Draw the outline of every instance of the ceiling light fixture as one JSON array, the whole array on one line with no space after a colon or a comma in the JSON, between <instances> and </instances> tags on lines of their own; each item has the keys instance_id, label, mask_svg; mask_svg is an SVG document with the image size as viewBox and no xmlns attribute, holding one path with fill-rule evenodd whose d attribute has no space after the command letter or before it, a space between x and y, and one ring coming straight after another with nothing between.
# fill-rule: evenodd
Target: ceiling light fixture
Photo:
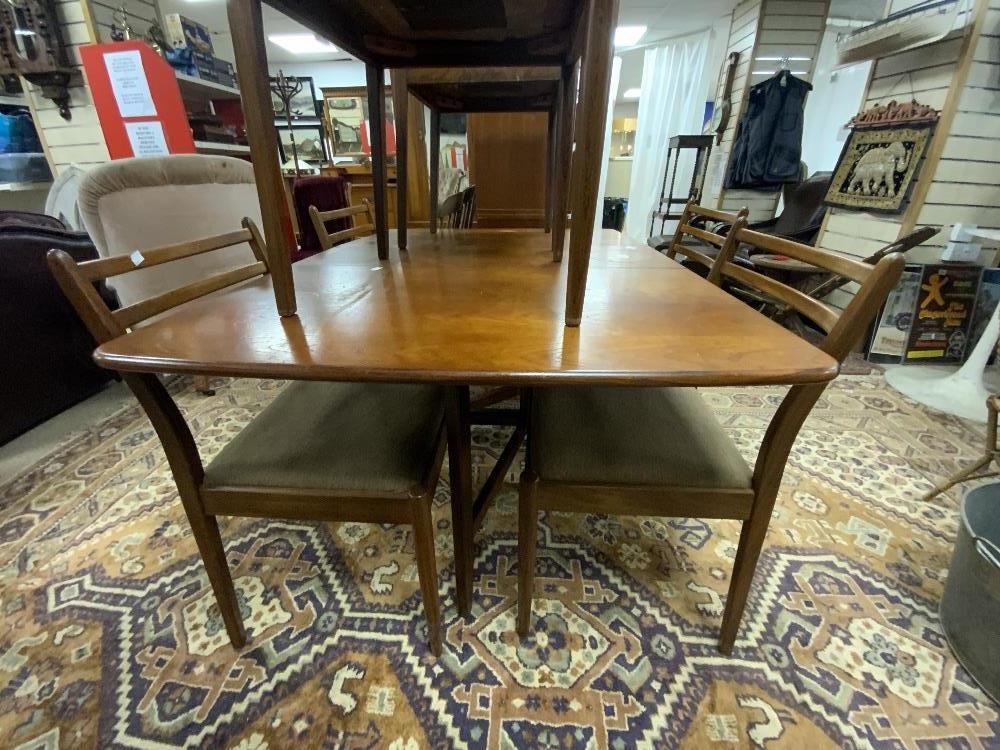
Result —
<instances>
[{"instance_id":1,"label":"ceiling light fixture","mask_svg":"<svg viewBox=\"0 0 1000 750\"><path fill-rule=\"evenodd\" d=\"M630 88L625 90L623 94L623 98L628 99L636 99L640 98L641 92L641 88Z\"/></svg>"},{"instance_id":2,"label":"ceiling light fixture","mask_svg":"<svg viewBox=\"0 0 1000 750\"><path fill-rule=\"evenodd\" d=\"M284 34L268 34L268 40L294 54L307 54L332 53L338 50L336 46L309 33L288 33Z\"/></svg>"},{"instance_id":3,"label":"ceiling light fixture","mask_svg":"<svg viewBox=\"0 0 1000 750\"><path fill-rule=\"evenodd\" d=\"M647 30L647 26L643 25L632 25L630 26L618 26L615 31L614 42L614 47L630 47L636 45L645 34Z\"/></svg>"}]
</instances>

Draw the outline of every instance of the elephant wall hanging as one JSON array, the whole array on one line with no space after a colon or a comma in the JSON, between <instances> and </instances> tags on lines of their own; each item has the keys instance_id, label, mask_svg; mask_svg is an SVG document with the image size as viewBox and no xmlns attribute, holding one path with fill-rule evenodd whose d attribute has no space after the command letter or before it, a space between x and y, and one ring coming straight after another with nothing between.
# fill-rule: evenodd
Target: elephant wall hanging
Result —
<instances>
[{"instance_id":1,"label":"elephant wall hanging","mask_svg":"<svg viewBox=\"0 0 1000 750\"><path fill-rule=\"evenodd\" d=\"M839 159L825 201L829 205L867 211L898 213L904 210L914 183L917 170L931 139L939 112L915 101L901 104L893 101L861 112L847 124L852 130Z\"/></svg>"}]
</instances>

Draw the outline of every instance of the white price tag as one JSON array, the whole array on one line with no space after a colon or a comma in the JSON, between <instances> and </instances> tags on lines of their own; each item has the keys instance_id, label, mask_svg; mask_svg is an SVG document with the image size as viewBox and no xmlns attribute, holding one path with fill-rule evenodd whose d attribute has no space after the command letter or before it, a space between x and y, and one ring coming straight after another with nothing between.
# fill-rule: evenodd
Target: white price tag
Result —
<instances>
[{"instance_id":1,"label":"white price tag","mask_svg":"<svg viewBox=\"0 0 1000 750\"><path fill-rule=\"evenodd\" d=\"M136 267L140 266L144 261L144 257L140 251L137 250L130 254L130 258L133 263Z\"/></svg>"}]
</instances>

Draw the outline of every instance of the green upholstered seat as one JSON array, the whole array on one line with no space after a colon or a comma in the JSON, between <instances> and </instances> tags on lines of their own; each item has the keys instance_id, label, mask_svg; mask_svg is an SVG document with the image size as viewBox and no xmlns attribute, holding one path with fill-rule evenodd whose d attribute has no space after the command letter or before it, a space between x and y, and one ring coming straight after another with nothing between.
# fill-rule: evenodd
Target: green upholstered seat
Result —
<instances>
[{"instance_id":1,"label":"green upholstered seat","mask_svg":"<svg viewBox=\"0 0 1000 750\"><path fill-rule=\"evenodd\" d=\"M532 409L532 458L535 469L542 480L585 483L678 486L717 488L750 488L752 472L732 441L705 405L698 391L690 388L556 387L536 389Z\"/></svg>"},{"instance_id":2,"label":"green upholstered seat","mask_svg":"<svg viewBox=\"0 0 1000 750\"><path fill-rule=\"evenodd\" d=\"M436 453L444 409L444 389L434 386L413 385L292 382L224 448L205 469L205 483L207 487L255 485L290 488L394 493L407 490L422 481Z\"/></svg>"}]
</instances>

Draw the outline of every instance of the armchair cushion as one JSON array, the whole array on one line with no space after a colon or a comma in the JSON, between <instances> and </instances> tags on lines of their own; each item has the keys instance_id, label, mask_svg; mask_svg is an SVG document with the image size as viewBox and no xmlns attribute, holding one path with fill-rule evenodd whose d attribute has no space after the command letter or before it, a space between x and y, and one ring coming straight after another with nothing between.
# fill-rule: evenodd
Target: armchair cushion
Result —
<instances>
[{"instance_id":1,"label":"armchair cushion","mask_svg":"<svg viewBox=\"0 0 1000 750\"><path fill-rule=\"evenodd\" d=\"M205 483L208 487L253 485L275 487L375 492L404 492L422 482L437 451L444 410L444 390L437 386L308 382L291 383L225 447L205 469Z\"/></svg>"},{"instance_id":2,"label":"armchair cushion","mask_svg":"<svg viewBox=\"0 0 1000 750\"><path fill-rule=\"evenodd\" d=\"M747 488L751 486L752 472L735 445L706 406L697 391L691 388L561 387L537 389L532 404L531 455L533 464L541 479L579 483L679 486L713 488Z\"/></svg>"}]
</instances>

